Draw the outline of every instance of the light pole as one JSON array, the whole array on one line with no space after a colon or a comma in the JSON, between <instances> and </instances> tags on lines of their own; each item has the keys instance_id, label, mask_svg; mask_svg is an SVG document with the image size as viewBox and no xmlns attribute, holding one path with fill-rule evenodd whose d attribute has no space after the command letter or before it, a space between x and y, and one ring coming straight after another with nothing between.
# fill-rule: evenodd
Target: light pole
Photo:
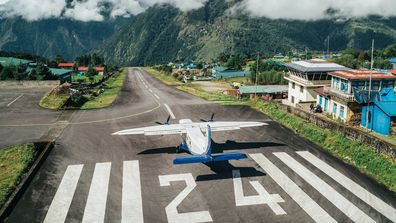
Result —
<instances>
[{"instance_id":1,"label":"light pole","mask_svg":"<svg viewBox=\"0 0 396 223\"><path fill-rule=\"evenodd\" d=\"M372 74L374 62L374 40L373 38L372 43L371 57L370 74L369 83L368 98L367 103L366 120L366 127L368 130L369 122L370 121L371 123L372 116L371 118L370 111L370 104L371 96L372 78Z\"/></svg>"},{"instance_id":2,"label":"light pole","mask_svg":"<svg viewBox=\"0 0 396 223\"><path fill-rule=\"evenodd\" d=\"M257 96L258 84L258 80L259 64L259 52L257 55L257 64L256 71L255 86L255 97L254 97L256 100Z\"/></svg>"}]
</instances>

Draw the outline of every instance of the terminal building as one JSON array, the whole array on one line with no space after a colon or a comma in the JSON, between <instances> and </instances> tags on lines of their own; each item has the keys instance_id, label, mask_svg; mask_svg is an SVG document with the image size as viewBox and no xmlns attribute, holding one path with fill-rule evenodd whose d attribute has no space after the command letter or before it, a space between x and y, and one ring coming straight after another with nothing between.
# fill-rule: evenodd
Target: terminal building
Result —
<instances>
[{"instance_id":1,"label":"terminal building","mask_svg":"<svg viewBox=\"0 0 396 223\"><path fill-rule=\"evenodd\" d=\"M295 106L301 103L315 103L317 99L317 93L315 89L331 84L331 75L329 75L329 72L336 71L340 71L349 70L349 68L333 63L320 59L314 59L306 61L297 61L285 64L289 72L285 75L285 79L289 81L288 90L288 99L285 103Z\"/></svg>"},{"instance_id":2,"label":"terminal building","mask_svg":"<svg viewBox=\"0 0 396 223\"><path fill-rule=\"evenodd\" d=\"M391 74L367 70L348 70L344 71L340 71L330 72L329 74L331 78L331 84L327 86L322 87L315 90L318 94L317 99L317 104L321 105L323 111L330 114L335 118L340 119L346 122L356 122L358 125L362 111L362 107L357 102L354 95L357 91L365 91L369 90L370 74L372 79L371 88L372 92L377 92L383 89L392 89L396 87L395 83L396 79L396 76Z\"/></svg>"}]
</instances>

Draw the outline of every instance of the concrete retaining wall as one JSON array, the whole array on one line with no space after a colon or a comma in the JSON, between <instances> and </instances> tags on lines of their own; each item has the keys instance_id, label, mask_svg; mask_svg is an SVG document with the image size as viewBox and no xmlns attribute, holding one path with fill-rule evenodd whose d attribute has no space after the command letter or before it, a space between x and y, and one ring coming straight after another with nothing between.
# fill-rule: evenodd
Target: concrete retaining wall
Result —
<instances>
[{"instance_id":1,"label":"concrete retaining wall","mask_svg":"<svg viewBox=\"0 0 396 223\"><path fill-rule=\"evenodd\" d=\"M0 81L0 88L3 89L30 88L36 88L40 87L45 88L53 88L59 85L61 81L57 80L52 80L54 81Z\"/></svg>"},{"instance_id":2,"label":"concrete retaining wall","mask_svg":"<svg viewBox=\"0 0 396 223\"><path fill-rule=\"evenodd\" d=\"M386 155L390 157L396 162L396 146L389 143L371 135L361 130L353 128L337 122L331 121L322 117L316 115L301 109L282 104L277 104L278 108L279 108L293 114L297 115L297 116L317 125L321 127L336 131L342 134L349 139L357 141L368 145L374 149L377 153L381 153Z\"/></svg>"}]
</instances>

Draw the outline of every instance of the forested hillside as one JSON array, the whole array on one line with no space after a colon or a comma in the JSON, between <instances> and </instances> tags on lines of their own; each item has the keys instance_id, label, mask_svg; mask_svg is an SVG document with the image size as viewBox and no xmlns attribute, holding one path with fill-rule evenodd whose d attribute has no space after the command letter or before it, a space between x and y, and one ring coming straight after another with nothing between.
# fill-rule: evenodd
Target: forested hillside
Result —
<instances>
[{"instance_id":1,"label":"forested hillside","mask_svg":"<svg viewBox=\"0 0 396 223\"><path fill-rule=\"evenodd\" d=\"M196 60L210 62L217 59L219 55L237 53L252 54L259 52L266 54L283 53L294 51L316 50L321 51L327 49L326 39L330 35L330 50L336 51L351 47L359 49L370 49L372 37L376 39L376 47L381 48L396 42L396 18L383 19L377 17L355 20L330 20L308 21L274 20L263 18L254 18L244 15L229 15L228 8L232 5L231 1L220 0L216 1L212 0L207 3L205 7L187 13L183 13L169 6L156 6L137 16L128 24L123 27L121 31L116 33L95 50L104 55L107 60L127 65L149 65L159 63L164 63L175 60L184 61Z\"/></svg>"},{"instance_id":2,"label":"forested hillside","mask_svg":"<svg viewBox=\"0 0 396 223\"><path fill-rule=\"evenodd\" d=\"M122 25L124 20L120 19L116 20L110 20L102 22L81 22L64 19L48 19L31 22L18 18L0 19L0 50L7 51L24 52L28 52L47 57L53 57L57 55L61 55L68 60L73 59L77 56L89 51L94 47L98 46L104 40L114 33L120 25Z\"/></svg>"}]
</instances>

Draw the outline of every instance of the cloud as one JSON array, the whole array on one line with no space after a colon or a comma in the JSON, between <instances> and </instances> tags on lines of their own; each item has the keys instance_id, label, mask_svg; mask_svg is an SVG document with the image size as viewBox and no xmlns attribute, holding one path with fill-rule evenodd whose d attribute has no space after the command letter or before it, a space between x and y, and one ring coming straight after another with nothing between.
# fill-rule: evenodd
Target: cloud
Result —
<instances>
[{"instance_id":1,"label":"cloud","mask_svg":"<svg viewBox=\"0 0 396 223\"><path fill-rule=\"evenodd\" d=\"M384 17L396 16L396 0L243 0L230 9L231 13L245 12L254 17L264 17L272 19L310 20L325 19L336 17L341 17L349 19L352 18L359 18L366 17L370 15L376 15Z\"/></svg>"},{"instance_id":2,"label":"cloud","mask_svg":"<svg viewBox=\"0 0 396 223\"><path fill-rule=\"evenodd\" d=\"M104 18L102 14L101 13L103 9L100 5L100 0L86 0L88 1L78 2L74 1L71 8L67 8L64 13L64 17L74 19L80 21L86 22L89 21L102 21Z\"/></svg>"},{"instance_id":3,"label":"cloud","mask_svg":"<svg viewBox=\"0 0 396 223\"><path fill-rule=\"evenodd\" d=\"M49 18L53 17L57 17L61 16L63 10L66 5L65 0L31 0L27 2L26 0L0 0L0 17L7 17L20 16L27 20L36 20Z\"/></svg>"},{"instance_id":4,"label":"cloud","mask_svg":"<svg viewBox=\"0 0 396 223\"><path fill-rule=\"evenodd\" d=\"M101 21L104 19L103 12L108 11L111 17L116 17L120 16L127 17L144 12L148 8L157 4L169 4L183 11L189 11L203 7L208 0L71 0L69 5L66 7L66 0L0 0L0 17L9 17L20 16L25 19L31 21L50 18L68 18L80 21Z\"/></svg>"}]
</instances>

